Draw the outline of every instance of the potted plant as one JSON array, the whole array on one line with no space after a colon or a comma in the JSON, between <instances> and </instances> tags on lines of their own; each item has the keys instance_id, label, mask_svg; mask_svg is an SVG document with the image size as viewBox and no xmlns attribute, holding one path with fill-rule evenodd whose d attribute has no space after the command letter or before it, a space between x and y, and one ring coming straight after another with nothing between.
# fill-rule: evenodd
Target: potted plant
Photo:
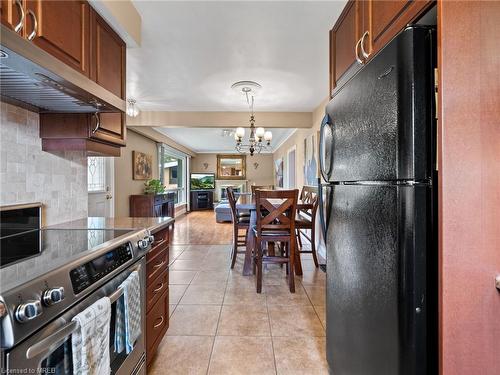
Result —
<instances>
[{"instance_id":1,"label":"potted plant","mask_svg":"<svg viewBox=\"0 0 500 375\"><path fill-rule=\"evenodd\" d=\"M152 179L147 181L144 185L145 185L144 192L146 194L160 194L165 192L165 187L161 182L159 179Z\"/></svg>"}]
</instances>

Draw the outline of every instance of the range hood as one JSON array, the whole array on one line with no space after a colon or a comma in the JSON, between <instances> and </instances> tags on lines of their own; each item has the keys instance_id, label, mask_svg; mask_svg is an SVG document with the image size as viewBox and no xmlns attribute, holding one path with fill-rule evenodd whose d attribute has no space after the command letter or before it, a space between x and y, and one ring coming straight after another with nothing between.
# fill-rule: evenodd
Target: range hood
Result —
<instances>
[{"instance_id":1,"label":"range hood","mask_svg":"<svg viewBox=\"0 0 500 375\"><path fill-rule=\"evenodd\" d=\"M81 113L110 112L123 112L127 109L125 101L41 49L31 42L23 38L3 25L1 25L0 38L0 92L2 100L40 113L52 112Z\"/></svg>"}]
</instances>

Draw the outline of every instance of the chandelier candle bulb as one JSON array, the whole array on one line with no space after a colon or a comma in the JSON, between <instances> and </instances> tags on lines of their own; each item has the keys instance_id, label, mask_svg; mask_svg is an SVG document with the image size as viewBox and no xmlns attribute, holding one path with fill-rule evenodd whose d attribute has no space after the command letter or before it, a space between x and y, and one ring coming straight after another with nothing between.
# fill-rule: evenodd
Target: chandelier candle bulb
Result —
<instances>
[{"instance_id":1,"label":"chandelier candle bulb","mask_svg":"<svg viewBox=\"0 0 500 375\"><path fill-rule=\"evenodd\" d=\"M244 137L245 133L245 129L242 127L238 127L236 130L235 137L238 137L235 139L242 139Z\"/></svg>"},{"instance_id":2,"label":"chandelier candle bulb","mask_svg":"<svg viewBox=\"0 0 500 375\"><path fill-rule=\"evenodd\" d=\"M272 139L272 132L270 131L266 131L264 134L264 140L268 142L270 142Z\"/></svg>"},{"instance_id":3,"label":"chandelier candle bulb","mask_svg":"<svg viewBox=\"0 0 500 375\"><path fill-rule=\"evenodd\" d=\"M264 137L265 133L265 129L263 127L260 127L256 128L256 133L255 133L257 138L260 140Z\"/></svg>"}]
</instances>

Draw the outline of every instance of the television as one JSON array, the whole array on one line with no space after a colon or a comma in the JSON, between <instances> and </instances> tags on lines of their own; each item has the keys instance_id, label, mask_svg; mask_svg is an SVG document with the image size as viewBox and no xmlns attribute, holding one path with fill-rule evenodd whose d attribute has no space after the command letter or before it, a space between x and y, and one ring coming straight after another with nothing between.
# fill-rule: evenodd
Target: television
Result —
<instances>
[{"instance_id":1,"label":"television","mask_svg":"<svg viewBox=\"0 0 500 375\"><path fill-rule=\"evenodd\" d=\"M215 174L211 173L192 173L190 179L190 189L193 190L211 190L215 189Z\"/></svg>"}]
</instances>

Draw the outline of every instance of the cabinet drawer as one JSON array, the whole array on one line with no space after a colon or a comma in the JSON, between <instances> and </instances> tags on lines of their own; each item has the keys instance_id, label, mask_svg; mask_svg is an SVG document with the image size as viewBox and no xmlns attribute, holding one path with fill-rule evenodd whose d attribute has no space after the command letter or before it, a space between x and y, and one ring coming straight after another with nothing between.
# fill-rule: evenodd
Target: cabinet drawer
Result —
<instances>
[{"instance_id":1,"label":"cabinet drawer","mask_svg":"<svg viewBox=\"0 0 500 375\"><path fill-rule=\"evenodd\" d=\"M152 248L147 254L146 258L147 262L149 262L153 260L160 252L164 250L168 250L168 241L164 240L157 241L156 238Z\"/></svg>"},{"instance_id":2,"label":"cabinet drawer","mask_svg":"<svg viewBox=\"0 0 500 375\"><path fill-rule=\"evenodd\" d=\"M168 289L169 275L168 269L167 269L153 281L150 284L147 288L147 312L151 309L158 300L163 293Z\"/></svg>"},{"instance_id":3,"label":"cabinet drawer","mask_svg":"<svg viewBox=\"0 0 500 375\"><path fill-rule=\"evenodd\" d=\"M146 315L146 347L147 363L149 364L154 356L156 350L167 330L169 325L169 314L168 293L167 289L160 297L158 301Z\"/></svg>"},{"instance_id":4,"label":"cabinet drawer","mask_svg":"<svg viewBox=\"0 0 500 375\"><path fill-rule=\"evenodd\" d=\"M150 260L152 261L147 261L146 270L147 286L149 286L163 271L168 269L168 249L163 249Z\"/></svg>"}]
</instances>

